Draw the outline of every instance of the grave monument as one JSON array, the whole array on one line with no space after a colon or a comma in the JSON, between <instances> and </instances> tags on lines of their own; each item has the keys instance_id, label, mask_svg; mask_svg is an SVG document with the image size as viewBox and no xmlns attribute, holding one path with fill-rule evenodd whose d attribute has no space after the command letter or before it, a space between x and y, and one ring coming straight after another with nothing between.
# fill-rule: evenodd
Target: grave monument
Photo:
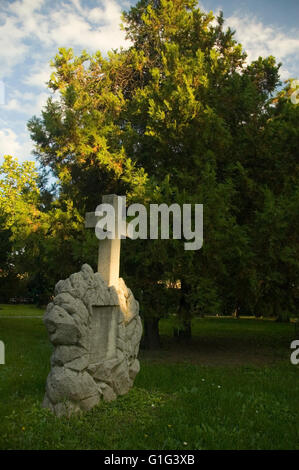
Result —
<instances>
[{"instance_id":1,"label":"grave monument","mask_svg":"<svg viewBox=\"0 0 299 470\"><path fill-rule=\"evenodd\" d=\"M121 238L99 240L98 265L98 272L94 273L88 264L83 265L80 272L72 274L68 279L56 283L54 300L47 307L44 317L44 322L54 349L51 359L51 370L48 376L43 406L49 409L58 416L69 416L74 413L90 409L99 403L101 399L108 401L114 400L119 395L126 394L132 386L140 367L137 359L142 331L142 326L139 314L139 305L130 290L119 276ZM114 195L103 196L103 203L113 204L116 216L116 235L121 197ZM86 228L96 227L97 219L95 213L86 213Z\"/></svg>"}]
</instances>

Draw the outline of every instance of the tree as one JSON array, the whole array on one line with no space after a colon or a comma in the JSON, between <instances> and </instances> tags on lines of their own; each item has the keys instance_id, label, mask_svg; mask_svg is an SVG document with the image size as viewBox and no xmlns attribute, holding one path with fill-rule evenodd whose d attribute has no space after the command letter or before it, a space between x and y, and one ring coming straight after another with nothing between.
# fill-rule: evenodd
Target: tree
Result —
<instances>
[{"instance_id":1,"label":"tree","mask_svg":"<svg viewBox=\"0 0 299 470\"><path fill-rule=\"evenodd\" d=\"M0 286L0 302L8 302L11 297L13 297L13 290L18 286L18 282L16 274L10 261L11 261L12 245L10 239L11 233L9 229L4 229L5 221L3 214L0 218L0 277L1 281Z\"/></svg>"},{"instance_id":2,"label":"tree","mask_svg":"<svg viewBox=\"0 0 299 470\"><path fill-rule=\"evenodd\" d=\"M27 276L23 276L17 268L18 260L22 257L24 246L24 241L31 229L35 226L38 215L37 205L38 197L38 189L36 183L37 175L33 162L26 162L19 164L17 160L12 157L7 155L0 167L0 225L1 249L0 253L1 271L1 294L2 301L7 301L11 298L20 295L24 290L24 282ZM21 246L17 241L23 240Z\"/></svg>"},{"instance_id":3,"label":"tree","mask_svg":"<svg viewBox=\"0 0 299 470\"><path fill-rule=\"evenodd\" d=\"M33 298L35 302L41 305L47 303L52 294L57 279L67 276L76 268L80 266L83 257L80 245L80 233L82 234L82 220L71 201L54 199L51 203L48 197L45 204L45 192L41 192L39 188L39 176L33 162L26 161L22 163L10 156L5 156L4 161L0 168L0 205L1 247L1 273L3 290L2 295L5 302L11 297L18 296L26 287L28 296ZM61 256L62 252L65 257L61 264Z\"/></svg>"},{"instance_id":4,"label":"tree","mask_svg":"<svg viewBox=\"0 0 299 470\"><path fill-rule=\"evenodd\" d=\"M194 0L143 0L123 15L124 28L132 44L127 50L111 51L105 59L99 52L91 56L84 52L78 57L74 57L72 50L61 49L52 64L54 71L48 85L59 96L58 100L50 99L40 118L32 118L28 126L36 146L36 154L43 168L49 167L58 179L60 187L59 202L69 201L82 218L86 210L94 210L101 194L115 192L127 195L129 201L149 203L204 203L204 248L199 251L184 251L182 241L134 241L134 250L130 250L127 241L122 269L142 301L141 308L145 321L156 318L149 330L157 343L159 318L170 310L178 312L187 327L194 312L227 313L240 309L251 310L259 304L254 300L263 271L257 260L266 258L261 245L255 243L256 226L260 224L267 187L280 171L281 152L274 152L270 134L275 113L279 113L280 102L275 104L272 99L279 81L279 67L273 57L261 58L248 65L240 44L235 41L233 30L225 29L222 13L215 19L212 13L203 12ZM172 296L170 290L160 287L181 280L180 296ZM264 167L265 158L274 163L273 169ZM297 122L292 122L293 129L297 129Z\"/></svg>"}]
</instances>

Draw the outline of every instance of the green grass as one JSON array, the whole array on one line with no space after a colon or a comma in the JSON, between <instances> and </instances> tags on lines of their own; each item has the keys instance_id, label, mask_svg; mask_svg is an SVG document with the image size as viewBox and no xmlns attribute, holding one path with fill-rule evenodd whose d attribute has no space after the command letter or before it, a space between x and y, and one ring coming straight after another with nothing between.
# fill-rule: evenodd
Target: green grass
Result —
<instances>
[{"instance_id":1,"label":"green grass","mask_svg":"<svg viewBox=\"0 0 299 470\"><path fill-rule=\"evenodd\" d=\"M191 345L177 344L171 339L172 320L161 321L162 349L159 353L141 353L141 370L130 393L111 403L102 403L86 414L68 419L58 419L40 407L48 374L51 349L44 326L39 318L0 318L0 339L6 344L6 364L0 367L0 449L180 449L299 449L299 366L290 365L290 341L295 338L293 325L251 320L211 319L195 320L193 327L195 336Z\"/></svg>"},{"instance_id":2,"label":"green grass","mask_svg":"<svg viewBox=\"0 0 299 470\"><path fill-rule=\"evenodd\" d=\"M39 308L33 305L22 305L4 304L0 304L0 318L4 316L9 316L13 317L18 316L42 316L44 313L45 309Z\"/></svg>"}]
</instances>

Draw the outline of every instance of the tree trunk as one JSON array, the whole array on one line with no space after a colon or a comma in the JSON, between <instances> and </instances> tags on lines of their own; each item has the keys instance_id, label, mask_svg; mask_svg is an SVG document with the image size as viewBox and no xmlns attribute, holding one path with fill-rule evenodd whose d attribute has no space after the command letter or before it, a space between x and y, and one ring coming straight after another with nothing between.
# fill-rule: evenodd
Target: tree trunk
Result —
<instances>
[{"instance_id":1,"label":"tree trunk","mask_svg":"<svg viewBox=\"0 0 299 470\"><path fill-rule=\"evenodd\" d=\"M238 319L240 316L240 312L238 307L233 311L232 316L232 317Z\"/></svg>"},{"instance_id":2,"label":"tree trunk","mask_svg":"<svg viewBox=\"0 0 299 470\"><path fill-rule=\"evenodd\" d=\"M151 317L153 318L145 318L144 321L144 333L143 340L141 346L144 349L152 350L157 349L159 349L161 345L160 343L159 328L159 322L160 318L156 317Z\"/></svg>"},{"instance_id":3,"label":"tree trunk","mask_svg":"<svg viewBox=\"0 0 299 470\"><path fill-rule=\"evenodd\" d=\"M192 336L191 327L191 321L190 319L188 320L184 320L181 327L175 327L173 331L174 337L178 338L179 343L180 342L186 340L184 341L188 341L190 340Z\"/></svg>"},{"instance_id":4,"label":"tree trunk","mask_svg":"<svg viewBox=\"0 0 299 470\"><path fill-rule=\"evenodd\" d=\"M190 340L192 336L191 323L191 307L189 303L188 296L190 292L190 286L183 280L181 280L181 295L179 309L179 316L182 322L182 326L179 330L176 336L180 339Z\"/></svg>"}]
</instances>

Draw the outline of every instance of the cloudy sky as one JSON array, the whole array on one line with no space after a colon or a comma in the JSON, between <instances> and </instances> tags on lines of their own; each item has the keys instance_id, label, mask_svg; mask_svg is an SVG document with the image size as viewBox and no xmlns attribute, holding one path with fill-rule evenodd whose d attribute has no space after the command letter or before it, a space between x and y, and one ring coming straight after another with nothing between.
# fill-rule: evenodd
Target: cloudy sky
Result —
<instances>
[{"instance_id":1,"label":"cloudy sky","mask_svg":"<svg viewBox=\"0 0 299 470\"><path fill-rule=\"evenodd\" d=\"M38 115L48 96L48 92L45 83L48 79L50 71L49 62L55 55L59 47L72 47L78 54L83 48L90 52L100 50L105 54L108 50L126 44L123 33L119 29L121 11L135 4L136 0L0 0L0 162L6 153L17 157L21 160L32 159L31 153L33 145L30 140L26 126L28 119L34 115ZM275 55L283 64L281 71L282 79L299 77L299 0L222 0L203 0L198 3L207 11L223 10L226 21L236 32L236 37L240 41L252 60L260 56Z\"/></svg>"}]
</instances>

